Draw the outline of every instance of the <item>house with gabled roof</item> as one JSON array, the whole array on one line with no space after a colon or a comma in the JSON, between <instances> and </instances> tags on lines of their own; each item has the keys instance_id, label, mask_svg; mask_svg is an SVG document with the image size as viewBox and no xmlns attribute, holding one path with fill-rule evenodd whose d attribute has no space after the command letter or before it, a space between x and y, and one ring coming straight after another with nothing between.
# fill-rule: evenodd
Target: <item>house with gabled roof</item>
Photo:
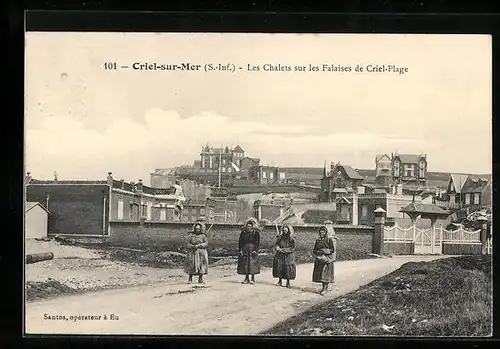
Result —
<instances>
[{"instance_id":1,"label":"house with gabled roof","mask_svg":"<svg viewBox=\"0 0 500 349\"><path fill-rule=\"evenodd\" d=\"M392 160L390 156L386 154L377 154L375 159L375 163L376 167L375 170L375 183L381 185L389 185L392 180Z\"/></svg>"},{"instance_id":2,"label":"house with gabled roof","mask_svg":"<svg viewBox=\"0 0 500 349\"><path fill-rule=\"evenodd\" d=\"M364 179L353 167L347 165L343 165L339 163L335 164L333 162L330 166L330 170L328 174L325 170L325 174L321 181L322 195L322 201L326 201L329 202L333 200L335 196L334 193L334 189L344 189L348 192L353 192L357 191L357 188L360 187Z\"/></svg>"},{"instance_id":3,"label":"house with gabled roof","mask_svg":"<svg viewBox=\"0 0 500 349\"><path fill-rule=\"evenodd\" d=\"M392 159L392 177L395 182L400 183L405 183L425 185L427 181L427 158L426 154L403 154L393 153L391 157Z\"/></svg>"},{"instance_id":4,"label":"house with gabled roof","mask_svg":"<svg viewBox=\"0 0 500 349\"><path fill-rule=\"evenodd\" d=\"M450 205L454 206L458 206L462 208L468 208L473 210L485 207L491 207L492 201L492 191L491 180L487 178L482 178L479 176L467 174L451 174L449 180L446 192L446 198Z\"/></svg>"},{"instance_id":5,"label":"house with gabled roof","mask_svg":"<svg viewBox=\"0 0 500 349\"><path fill-rule=\"evenodd\" d=\"M25 219L24 223L25 237L26 239L39 238L46 238L48 231L48 218L49 212L46 207L39 202L26 202L25 209Z\"/></svg>"}]
</instances>

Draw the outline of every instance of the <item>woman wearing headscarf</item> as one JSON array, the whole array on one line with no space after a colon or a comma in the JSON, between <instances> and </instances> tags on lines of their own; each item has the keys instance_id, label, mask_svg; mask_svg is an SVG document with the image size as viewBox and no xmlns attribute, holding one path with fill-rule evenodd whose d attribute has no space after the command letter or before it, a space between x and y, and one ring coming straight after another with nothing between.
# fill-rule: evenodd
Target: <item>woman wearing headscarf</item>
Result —
<instances>
[{"instance_id":1,"label":"woman wearing headscarf","mask_svg":"<svg viewBox=\"0 0 500 349\"><path fill-rule=\"evenodd\" d=\"M277 238L275 245L275 255L273 261L273 278L279 278L277 285L282 287L282 279L286 279L286 287L290 289L290 280L294 280L296 276L295 248L295 240L293 234L293 227L288 224L284 224L281 229L281 233Z\"/></svg>"},{"instance_id":2,"label":"woman wearing headscarf","mask_svg":"<svg viewBox=\"0 0 500 349\"><path fill-rule=\"evenodd\" d=\"M333 225L325 224L319 228L319 237L316 241L313 251L315 258L313 273L313 282L322 283L322 288L319 294L324 295L328 290L329 283L335 282L334 281L335 242Z\"/></svg>"},{"instance_id":3,"label":"woman wearing headscarf","mask_svg":"<svg viewBox=\"0 0 500 349\"><path fill-rule=\"evenodd\" d=\"M189 276L188 283L192 282L193 275L198 275L199 279L198 280L199 283L204 283L203 276L208 273L208 254L207 249L208 245L208 241L206 233L206 225L202 222L198 221L193 226L192 231L188 234L187 243L187 252L185 261L184 270Z\"/></svg>"},{"instance_id":4,"label":"woman wearing headscarf","mask_svg":"<svg viewBox=\"0 0 500 349\"><path fill-rule=\"evenodd\" d=\"M260 273L260 267L258 254L260 243L260 229L257 220L254 218L248 218L245 223L239 238L239 252L237 268L237 274L246 276L242 284L255 284L255 279L254 275Z\"/></svg>"}]
</instances>

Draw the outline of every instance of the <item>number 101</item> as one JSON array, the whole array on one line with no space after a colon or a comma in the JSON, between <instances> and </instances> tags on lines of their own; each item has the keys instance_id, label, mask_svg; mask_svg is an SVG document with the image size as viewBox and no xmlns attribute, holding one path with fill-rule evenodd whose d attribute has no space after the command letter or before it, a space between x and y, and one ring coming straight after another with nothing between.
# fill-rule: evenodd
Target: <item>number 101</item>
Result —
<instances>
[{"instance_id":1,"label":"number 101","mask_svg":"<svg viewBox=\"0 0 500 349\"><path fill-rule=\"evenodd\" d=\"M104 69L109 70L116 70L117 68L116 62L107 62L105 63L104 64Z\"/></svg>"}]
</instances>

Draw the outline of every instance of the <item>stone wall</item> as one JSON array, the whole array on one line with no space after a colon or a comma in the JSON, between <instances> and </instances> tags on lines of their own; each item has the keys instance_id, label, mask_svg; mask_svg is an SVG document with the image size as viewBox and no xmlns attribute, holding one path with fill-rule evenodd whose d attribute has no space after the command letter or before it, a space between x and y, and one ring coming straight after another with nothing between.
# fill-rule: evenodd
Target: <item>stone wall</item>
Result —
<instances>
[{"instance_id":1,"label":"stone wall","mask_svg":"<svg viewBox=\"0 0 500 349\"><path fill-rule=\"evenodd\" d=\"M167 249L171 250L185 244L185 240L188 232L194 223L174 222L147 222L111 221L111 235L105 240L110 244L118 246L130 247ZM373 228L364 226L340 226L335 226L338 242L338 248L350 248L372 253L372 240ZM241 224L220 223L214 224L207 223L207 228L211 229L208 234L210 249L217 248L225 248L231 250L237 250L239 237L242 228ZM297 249L306 250L312 250L315 242L320 225L304 225L293 227L297 243ZM270 225L263 228L261 235L261 248L271 248L274 244L277 233L275 226Z\"/></svg>"}]
</instances>

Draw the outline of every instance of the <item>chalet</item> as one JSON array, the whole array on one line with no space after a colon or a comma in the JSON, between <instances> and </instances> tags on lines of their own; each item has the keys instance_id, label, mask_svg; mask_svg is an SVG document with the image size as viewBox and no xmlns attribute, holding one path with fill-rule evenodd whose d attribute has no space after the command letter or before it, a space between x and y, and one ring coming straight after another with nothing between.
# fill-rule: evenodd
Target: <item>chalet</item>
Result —
<instances>
[{"instance_id":1,"label":"chalet","mask_svg":"<svg viewBox=\"0 0 500 349\"><path fill-rule=\"evenodd\" d=\"M464 184L461 191L461 198L464 202L460 201L467 207L476 208L491 207L492 203L492 190L491 181L475 176L470 175Z\"/></svg>"},{"instance_id":2,"label":"chalet","mask_svg":"<svg viewBox=\"0 0 500 349\"><path fill-rule=\"evenodd\" d=\"M397 154L392 154L392 177L395 182L400 183L413 183L421 185L425 185L427 180L427 158L425 154L421 154L417 155L413 154L399 154L395 153Z\"/></svg>"},{"instance_id":3,"label":"chalet","mask_svg":"<svg viewBox=\"0 0 500 349\"><path fill-rule=\"evenodd\" d=\"M451 174L449 180L446 191L446 197L451 204L459 203L463 201L462 198L462 190L469 176L466 174Z\"/></svg>"},{"instance_id":4,"label":"chalet","mask_svg":"<svg viewBox=\"0 0 500 349\"><path fill-rule=\"evenodd\" d=\"M375 183L381 185L387 185L391 182L392 178L392 160L390 156L386 154L376 155L375 161L376 167L375 179Z\"/></svg>"},{"instance_id":5,"label":"chalet","mask_svg":"<svg viewBox=\"0 0 500 349\"><path fill-rule=\"evenodd\" d=\"M445 193L438 200L434 200L441 206L457 209L467 209L467 211L472 211L483 208L487 208L492 206L492 191L491 180L486 178L482 178L478 176L466 174L451 174L448 183Z\"/></svg>"},{"instance_id":6,"label":"chalet","mask_svg":"<svg viewBox=\"0 0 500 349\"><path fill-rule=\"evenodd\" d=\"M338 189L343 188L350 192L357 191L357 188L361 186L364 178L353 168L350 166L338 164L334 165L333 162L330 167L330 171L328 174L325 169L325 175L321 182L321 188L323 195L323 201L332 201L334 198L332 194L334 189Z\"/></svg>"}]
</instances>

